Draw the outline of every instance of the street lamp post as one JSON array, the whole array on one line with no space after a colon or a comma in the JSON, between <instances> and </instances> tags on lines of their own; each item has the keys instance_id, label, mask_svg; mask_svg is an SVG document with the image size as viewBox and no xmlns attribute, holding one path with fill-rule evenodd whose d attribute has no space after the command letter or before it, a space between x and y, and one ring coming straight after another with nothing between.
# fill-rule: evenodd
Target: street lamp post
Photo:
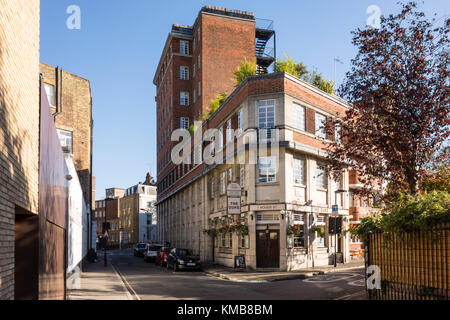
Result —
<instances>
[{"instance_id":1,"label":"street lamp post","mask_svg":"<svg viewBox=\"0 0 450 320\"><path fill-rule=\"evenodd\" d=\"M106 212L103 214L105 215L104 220L104 267L107 267L107 254L106 250L107 242L107 227Z\"/></svg>"},{"instance_id":2,"label":"street lamp post","mask_svg":"<svg viewBox=\"0 0 450 320\"><path fill-rule=\"evenodd\" d=\"M336 204L336 211L338 215L338 216L337 216L333 218L334 222L334 234L335 238L334 249L334 266L336 269L337 265L337 253L338 239L338 235L337 228L338 224L339 210L338 212L339 204ZM347 192L347 190L343 189L339 189L335 191L336 196L338 194L342 194ZM335 195L335 202L337 202L337 198Z\"/></svg>"}]
</instances>

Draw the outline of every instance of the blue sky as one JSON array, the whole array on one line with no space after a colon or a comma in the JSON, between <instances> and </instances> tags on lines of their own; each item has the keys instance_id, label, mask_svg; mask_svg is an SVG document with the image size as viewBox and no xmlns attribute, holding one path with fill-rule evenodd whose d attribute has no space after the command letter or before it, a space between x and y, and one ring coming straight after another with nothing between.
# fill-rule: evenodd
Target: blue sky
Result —
<instances>
[{"instance_id":1,"label":"blue sky","mask_svg":"<svg viewBox=\"0 0 450 320\"><path fill-rule=\"evenodd\" d=\"M333 58L338 57L345 63L337 65L337 84L341 83L356 51L351 42L351 30L364 26L369 16L365 10L371 5L379 6L382 14L399 12L394 0L352 0L278 1L254 0L244 1L230 0L190 1L168 0L164 1L142 0L41 0L41 61L56 66L89 79L92 87L94 127L93 173L96 177L96 199L102 199L105 188L114 187L126 188L144 180L147 171L156 176L156 133L155 88L152 82L159 58L172 23L192 25L202 5L213 5L253 12L256 17L274 20L274 26L277 33L277 51L279 57L286 53L311 68L315 68L331 81L334 77ZM450 13L450 0L426 0L422 7L426 14L436 13L441 17ZM66 26L67 15L66 10L69 5L78 5L81 10L81 30L69 30Z\"/></svg>"}]
</instances>

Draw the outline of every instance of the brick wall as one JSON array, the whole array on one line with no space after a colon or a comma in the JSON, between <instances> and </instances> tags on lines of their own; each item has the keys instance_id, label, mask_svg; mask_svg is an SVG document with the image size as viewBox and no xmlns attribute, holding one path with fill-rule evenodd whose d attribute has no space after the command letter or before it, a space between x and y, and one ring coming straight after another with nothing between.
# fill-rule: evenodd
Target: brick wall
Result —
<instances>
[{"instance_id":1,"label":"brick wall","mask_svg":"<svg viewBox=\"0 0 450 320\"><path fill-rule=\"evenodd\" d=\"M200 22L201 28L201 42L202 66L201 70L202 78L202 102L203 110L208 109L211 100L215 98L217 94L224 92L231 94L235 87L234 78L234 72L245 58L251 61L255 59L255 21L236 19L230 17L218 16L202 13Z\"/></svg>"},{"instance_id":2,"label":"brick wall","mask_svg":"<svg viewBox=\"0 0 450 320\"><path fill-rule=\"evenodd\" d=\"M38 174L39 142L39 54L40 0L0 0L0 128L0 300L14 298L14 227L16 206L34 214L38 214Z\"/></svg>"},{"instance_id":3,"label":"brick wall","mask_svg":"<svg viewBox=\"0 0 450 320\"><path fill-rule=\"evenodd\" d=\"M40 67L40 71L43 75L43 81L56 87L61 88L62 94L61 98L56 98L62 112L56 116L56 128L72 132L73 138L73 161L78 174L83 193L84 198L87 204L91 203L91 207L94 207L94 203L95 199L92 198L91 181L90 175L91 173L91 153L92 153L90 140L92 135L92 110L90 82L86 79L63 70L61 76L59 76L58 85L56 82L56 68L41 62ZM51 111L56 112L56 108Z\"/></svg>"}]
</instances>

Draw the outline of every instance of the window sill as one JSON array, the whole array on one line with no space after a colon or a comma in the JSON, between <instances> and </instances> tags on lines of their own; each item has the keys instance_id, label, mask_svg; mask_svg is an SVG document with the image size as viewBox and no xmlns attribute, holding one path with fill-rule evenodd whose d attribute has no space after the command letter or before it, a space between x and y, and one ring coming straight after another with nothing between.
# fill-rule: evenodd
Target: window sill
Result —
<instances>
[{"instance_id":1,"label":"window sill","mask_svg":"<svg viewBox=\"0 0 450 320\"><path fill-rule=\"evenodd\" d=\"M258 182L257 181L256 186L276 186L280 185L279 182Z\"/></svg>"}]
</instances>

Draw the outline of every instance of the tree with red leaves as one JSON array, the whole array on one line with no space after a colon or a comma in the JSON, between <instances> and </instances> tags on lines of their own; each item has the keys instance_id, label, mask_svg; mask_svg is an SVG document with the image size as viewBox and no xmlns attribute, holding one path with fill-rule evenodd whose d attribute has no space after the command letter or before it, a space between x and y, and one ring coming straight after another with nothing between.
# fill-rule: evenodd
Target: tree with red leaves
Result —
<instances>
[{"instance_id":1,"label":"tree with red leaves","mask_svg":"<svg viewBox=\"0 0 450 320\"><path fill-rule=\"evenodd\" d=\"M450 120L449 75L449 38L450 20L427 20L424 13L419 11L415 1L403 5L400 14L381 17L381 26L378 30L373 28L359 29L353 32L353 43L359 50L352 62L352 67L339 91L339 95L348 100L352 106L346 113L343 119L332 120L327 127L331 133L339 122L341 128L341 140L329 144L330 168L334 173L344 169L354 170L360 173L360 182L365 186L364 190L371 190L380 181L388 182L391 189L412 194L417 194L419 184L433 157L449 137Z\"/></svg>"}]
</instances>

